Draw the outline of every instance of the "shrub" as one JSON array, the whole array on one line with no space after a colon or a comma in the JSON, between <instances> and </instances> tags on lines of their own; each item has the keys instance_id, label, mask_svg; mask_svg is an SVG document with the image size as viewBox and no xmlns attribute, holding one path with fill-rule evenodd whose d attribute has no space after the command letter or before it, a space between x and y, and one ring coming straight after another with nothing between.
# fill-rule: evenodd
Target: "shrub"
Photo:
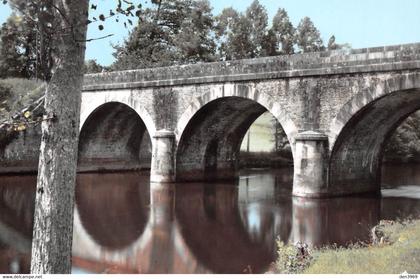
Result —
<instances>
[{"instance_id":1,"label":"shrub","mask_svg":"<svg viewBox=\"0 0 420 279\"><path fill-rule=\"evenodd\" d=\"M295 245L288 245L284 244L281 240L277 240L278 256L276 263L275 268L278 273L292 274L301 273L309 266L312 260L312 252L307 245L299 242Z\"/></svg>"}]
</instances>

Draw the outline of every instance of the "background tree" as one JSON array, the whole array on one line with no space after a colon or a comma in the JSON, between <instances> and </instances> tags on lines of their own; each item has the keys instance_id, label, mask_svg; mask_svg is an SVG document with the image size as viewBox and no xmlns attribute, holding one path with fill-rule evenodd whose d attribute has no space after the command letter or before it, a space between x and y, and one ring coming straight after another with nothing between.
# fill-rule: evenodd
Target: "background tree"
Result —
<instances>
[{"instance_id":1,"label":"background tree","mask_svg":"<svg viewBox=\"0 0 420 279\"><path fill-rule=\"evenodd\" d=\"M85 62L84 69L84 73L88 74L99 73L103 72L105 69L105 67L104 67L98 63L97 62L95 59L91 59L86 61Z\"/></svg>"},{"instance_id":2,"label":"background tree","mask_svg":"<svg viewBox=\"0 0 420 279\"><path fill-rule=\"evenodd\" d=\"M177 64L193 63L201 61L214 61L215 45L212 35L213 19L210 5L207 0L162 0L154 4L154 6L143 11L141 15L142 20L129 35L129 37L122 46L114 46L115 50L114 57L116 57L116 62L112 65L112 69L130 69L172 65Z\"/></svg>"},{"instance_id":3,"label":"background tree","mask_svg":"<svg viewBox=\"0 0 420 279\"><path fill-rule=\"evenodd\" d=\"M324 48L323 43L318 30L313 23L309 17L304 17L300 22L297 28L297 44L301 51L305 53L308 52L322 51Z\"/></svg>"},{"instance_id":4,"label":"background tree","mask_svg":"<svg viewBox=\"0 0 420 279\"><path fill-rule=\"evenodd\" d=\"M286 11L280 8L277 12L273 19L271 31L275 34L277 43L276 50L278 54L294 54L294 45L296 41L296 31L291 22Z\"/></svg>"},{"instance_id":5,"label":"background tree","mask_svg":"<svg viewBox=\"0 0 420 279\"><path fill-rule=\"evenodd\" d=\"M290 54L294 53L297 40L297 33L284 9L279 9L273 19L272 27L268 29L268 16L266 10L258 0L254 0L244 13L240 13L232 8L225 8L216 18L212 14L210 5L207 0L164 0L155 1L154 5L142 12L142 22L137 25L123 44L118 46L114 46L116 61L110 69L121 70L202 62L248 58L252 58L282 54ZM323 48L319 33L309 18L304 18L301 22L299 31L301 48L305 52L322 50Z\"/></svg>"},{"instance_id":6,"label":"background tree","mask_svg":"<svg viewBox=\"0 0 420 279\"><path fill-rule=\"evenodd\" d=\"M231 8L224 9L220 15L216 17L216 23L215 25L219 57L220 60L228 60L260 57L264 55L273 55L273 33L268 33L267 26L267 21L268 17L265 8L260 4L258 0L253 1L244 14L238 12Z\"/></svg>"},{"instance_id":7,"label":"background tree","mask_svg":"<svg viewBox=\"0 0 420 279\"><path fill-rule=\"evenodd\" d=\"M32 0L28 1L24 0L9 0L10 4L13 10L20 19L20 30L22 38L19 45L23 58L25 62L24 69L26 77L43 79L48 81L51 77L52 63L52 43L54 32L52 27L56 25L55 20L48 11L52 9L51 5L51 1L38 1Z\"/></svg>"},{"instance_id":8,"label":"background tree","mask_svg":"<svg viewBox=\"0 0 420 279\"><path fill-rule=\"evenodd\" d=\"M22 18L16 14L12 14L2 26L0 32L0 78L15 77L20 77L25 78L30 77L28 62L29 58L28 56L24 57L27 52L27 48L24 41L25 35L22 24Z\"/></svg>"},{"instance_id":9,"label":"background tree","mask_svg":"<svg viewBox=\"0 0 420 279\"><path fill-rule=\"evenodd\" d=\"M163 66L171 64L174 58L170 49L166 48L168 44L168 35L161 27L158 22L159 13L151 9L147 9L141 13L142 23L135 27L133 31L129 35L128 39L124 42L123 46L114 46L115 52L113 54L116 60L111 67L114 70L123 70L139 68L144 68L156 66Z\"/></svg>"},{"instance_id":10,"label":"background tree","mask_svg":"<svg viewBox=\"0 0 420 279\"><path fill-rule=\"evenodd\" d=\"M208 0L197 0L191 2L191 8L186 10L190 15L182 21L178 38L174 39L174 44L179 52L179 59L180 63L186 63L207 62L215 60L215 51L216 45L212 36L213 24L213 20L212 9Z\"/></svg>"},{"instance_id":11,"label":"background tree","mask_svg":"<svg viewBox=\"0 0 420 279\"><path fill-rule=\"evenodd\" d=\"M250 30L249 36L250 44L251 48L249 52L251 58L257 57L261 57L263 53L263 45L267 38L267 32L268 18L266 10L259 2L258 0L254 0L251 4L247 9L244 17L249 23L250 27L249 32Z\"/></svg>"},{"instance_id":12,"label":"background tree","mask_svg":"<svg viewBox=\"0 0 420 279\"><path fill-rule=\"evenodd\" d=\"M220 60L229 60L233 59L232 56L232 51L230 51L230 41L233 35L233 28L239 19L240 16L238 12L231 7L230 7L222 10L222 11L219 15L215 17L215 21L214 26L216 43L218 47L217 48L217 54Z\"/></svg>"},{"instance_id":13,"label":"background tree","mask_svg":"<svg viewBox=\"0 0 420 279\"><path fill-rule=\"evenodd\" d=\"M249 58L253 56L254 52L254 48L251 41L251 30L252 26L250 21L244 15L240 15L233 23L232 29L232 33L229 34L226 51L226 60L230 60L230 59L234 60L238 59Z\"/></svg>"},{"instance_id":14,"label":"background tree","mask_svg":"<svg viewBox=\"0 0 420 279\"><path fill-rule=\"evenodd\" d=\"M273 56L278 55L279 52L277 50L278 41L275 33L273 29L271 27L264 36L261 44L261 48L262 48L260 56L262 57Z\"/></svg>"}]
</instances>

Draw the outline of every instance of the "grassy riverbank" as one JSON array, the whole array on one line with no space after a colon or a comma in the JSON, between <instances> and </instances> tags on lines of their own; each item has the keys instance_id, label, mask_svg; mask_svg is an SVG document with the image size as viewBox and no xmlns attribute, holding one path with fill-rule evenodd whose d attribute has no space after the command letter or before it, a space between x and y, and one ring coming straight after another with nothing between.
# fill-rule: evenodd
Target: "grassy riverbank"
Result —
<instances>
[{"instance_id":1,"label":"grassy riverbank","mask_svg":"<svg viewBox=\"0 0 420 279\"><path fill-rule=\"evenodd\" d=\"M309 274L318 273L358 273L356 274L364 273L399 274L405 271L409 273L420 273L420 220L400 223L382 221L380 225L374 228L377 239L376 243L354 245L346 248L337 248L333 247L316 250L310 250L302 254L300 250L294 247L286 246L279 244L279 259L276 264L277 273L305 273Z\"/></svg>"},{"instance_id":2,"label":"grassy riverbank","mask_svg":"<svg viewBox=\"0 0 420 279\"><path fill-rule=\"evenodd\" d=\"M292 154L290 150L279 152L247 152L241 151L240 156L239 164L241 168L271 168L288 167L293 166L293 161Z\"/></svg>"}]
</instances>

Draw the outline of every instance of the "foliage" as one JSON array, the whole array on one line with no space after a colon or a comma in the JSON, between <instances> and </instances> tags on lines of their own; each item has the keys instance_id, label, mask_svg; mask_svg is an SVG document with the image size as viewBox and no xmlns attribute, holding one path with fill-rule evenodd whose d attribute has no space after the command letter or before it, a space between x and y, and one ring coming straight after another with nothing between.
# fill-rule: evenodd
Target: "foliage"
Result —
<instances>
[{"instance_id":1,"label":"foliage","mask_svg":"<svg viewBox=\"0 0 420 279\"><path fill-rule=\"evenodd\" d=\"M250 30L249 36L250 44L252 48L250 52L251 57L261 57L263 53L262 47L267 36L267 25L268 17L266 9L260 4L258 0L254 0L251 4L247 9L245 14L245 18L249 20Z\"/></svg>"},{"instance_id":2,"label":"foliage","mask_svg":"<svg viewBox=\"0 0 420 279\"><path fill-rule=\"evenodd\" d=\"M272 25L269 29L267 12L258 0L254 0L244 13L240 13L232 8L227 8L218 16L214 17L208 0L153 0L150 7L142 10L140 5L118 0L115 9L110 10L108 15L97 10L100 4L97 0L91 3L91 16L87 24L96 24L100 30L105 30L104 21L112 19L123 22L124 26L133 25L133 20L128 17L142 18L123 44L114 46L116 61L110 70L121 70L224 60L259 57L294 53L297 35L285 9L279 9L273 20ZM14 13L3 26L0 35L0 78L11 77L39 78L48 81L51 77L51 72L53 65L54 40L57 30L57 21L51 12L52 8L52 0L41 1L33 0L9 0ZM95 62L86 60L86 72L91 73L101 72L104 68ZM316 30L313 23L305 34L301 33L301 39L309 42L311 38L304 38L312 35L311 31ZM307 46L305 51L316 51L320 48Z\"/></svg>"},{"instance_id":3,"label":"foliage","mask_svg":"<svg viewBox=\"0 0 420 279\"><path fill-rule=\"evenodd\" d=\"M297 28L297 44L300 50L305 53L308 52L322 51L324 48L322 40L319 32L309 17L304 17L300 22Z\"/></svg>"},{"instance_id":4,"label":"foliage","mask_svg":"<svg viewBox=\"0 0 420 279\"><path fill-rule=\"evenodd\" d=\"M134 24L130 17L142 18L123 45L114 46L116 61L110 70L120 70L202 62L248 58L294 53L296 42L300 46L305 43L303 52L322 50L316 37L312 38L313 34L320 34L307 16L300 23L304 25L297 33L284 9L279 9L273 19L272 25L269 29L267 11L258 0L254 0L244 13L240 13L232 8L228 8L215 18L208 0L152 0L152 7L142 10L140 4L136 6L133 2L117 0L115 9L110 10L108 15L97 11L99 1L93 1L91 5L91 16L87 24L96 24L101 31L105 29L103 22L112 18L126 26ZM52 0L41 1L33 0L8 0L14 12L3 26L0 35L0 78L11 77L39 78L48 81L51 77L51 70L53 66L54 38L57 31L57 21L52 12ZM103 67L92 61L86 61L86 73L102 72Z\"/></svg>"},{"instance_id":5,"label":"foliage","mask_svg":"<svg viewBox=\"0 0 420 279\"><path fill-rule=\"evenodd\" d=\"M164 0L157 3L151 8L144 10L140 15L142 19L131 33L123 46L114 46L116 61L111 68L116 70L120 70L188 63L195 63L201 61L214 61L215 44L211 36L211 32L213 24L213 18L210 5L207 0L178 0L172 1Z\"/></svg>"},{"instance_id":6,"label":"foliage","mask_svg":"<svg viewBox=\"0 0 420 279\"><path fill-rule=\"evenodd\" d=\"M296 42L296 31L291 22L285 9L280 8L277 12L273 19L272 27L272 31L276 36L277 42L276 49L277 53L282 54L294 54L294 45Z\"/></svg>"},{"instance_id":7,"label":"foliage","mask_svg":"<svg viewBox=\"0 0 420 279\"><path fill-rule=\"evenodd\" d=\"M219 59L224 60L228 60L232 59L231 55L230 46L230 42L234 36L233 31L234 33L233 27L239 19L240 15L237 11L230 7L223 9L220 15L216 16L214 21L215 21L214 29L215 33L215 37L218 44L217 52Z\"/></svg>"},{"instance_id":8,"label":"foliage","mask_svg":"<svg viewBox=\"0 0 420 279\"><path fill-rule=\"evenodd\" d=\"M20 70L20 75L10 73L2 74L1 77L15 77L38 78L45 80L51 79L52 59L51 53L53 46L54 27L57 23L55 17L51 15L50 10L52 5L51 1L43 1L9 0L11 7L14 12L9 19L4 25L1 33L2 39L15 44L15 48L9 50L15 53L15 57L20 59L6 62L5 67L17 62ZM11 33L10 30L16 30L16 33ZM2 54L2 58L7 57ZM37 20L38 17L42 20Z\"/></svg>"},{"instance_id":9,"label":"foliage","mask_svg":"<svg viewBox=\"0 0 420 279\"><path fill-rule=\"evenodd\" d=\"M52 78L53 58L53 54L56 48L54 40L59 33L67 32L67 30L62 30L59 21L58 12L52 0L9 0L2 3L8 2L14 12L3 25L0 31L0 78L16 77L29 78L35 78L48 81ZM96 23L100 30L104 30L104 20L114 17L116 21L122 21L124 25L133 24L132 17L139 17L141 6L128 1L116 0L116 8L109 11L109 16L102 13L95 14L98 4L91 4L91 11L92 17L87 23ZM90 68L90 70L99 70L96 68ZM125 17L121 20L120 15Z\"/></svg>"},{"instance_id":10,"label":"foliage","mask_svg":"<svg viewBox=\"0 0 420 279\"><path fill-rule=\"evenodd\" d=\"M281 240L277 240L277 247L278 257L275 266L276 273L294 274L298 273L302 273L310 264L312 260L312 250L307 247L308 246L299 242L295 245L288 245L284 244Z\"/></svg>"},{"instance_id":11,"label":"foliage","mask_svg":"<svg viewBox=\"0 0 420 279\"><path fill-rule=\"evenodd\" d=\"M99 73L100 73L107 69L101 65L94 59L90 59L90 60L85 61L84 69L84 73L88 74Z\"/></svg>"},{"instance_id":12,"label":"foliage","mask_svg":"<svg viewBox=\"0 0 420 279\"><path fill-rule=\"evenodd\" d=\"M178 38L175 41L175 45L179 50L179 59L181 63L195 63L201 61L206 62L215 60L214 55L216 46L213 39L210 34L213 26L213 16L211 10L210 3L206 0L202 0L198 1L192 1L191 8L186 11L190 13L190 16L184 19L181 26Z\"/></svg>"},{"instance_id":13,"label":"foliage","mask_svg":"<svg viewBox=\"0 0 420 279\"><path fill-rule=\"evenodd\" d=\"M2 26L0 30L0 78L11 77L25 77L29 74L27 71L27 63L28 57L25 57L26 48L24 46L24 41L25 33L23 29L22 18L16 14L12 14Z\"/></svg>"},{"instance_id":14,"label":"foliage","mask_svg":"<svg viewBox=\"0 0 420 279\"><path fill-rule=\"evenodd\" d=\"M261 57L262 56L274 55L275 37L272 32L269 33L267 29L267 22L268 18L266 10L259 2L258 0L254 0L244 14L240 13L231 8L224 9L220 15L215 18L216 26L215 24L217 44L219 45L218 52L220 60L226 60Z\"/></svg>"},{"instance_id":15,"label":"foliage","mask_svg":"<svg viewBox=\"0 0 420 279\"><path fill-rule=\"evenodd\" d=\"M391 222L382 222L382 226L381 230L389 241L364 247L357 246L346 248L329 248L318 250L313 253L314 258L309 267L305 269L304 273L373 273L400 274L406 271L412 274L420 273L420 237L420 221L408 221L403 223Z\"/></svg>"},{"instance_id":16,"label":"foliage","mask_svg":"<svg viewBox=\"0 0 420 279\"><path fill-rule=\"evenodd\" d=\"M191 63L252 58L282 54L291 54L295 52L295 46L297 42L297 33L284 9L279 9L273 19L272 26L269 28L267 11L258 0L254 0L243 14L232 8L225 8L218 16L213 16L209 2L205 0L163 0L157 2L150 8L143 10L140 16L142 19L129 36L123 45L114 46L116 62L112 66L112 70L121 70L162 66ZM301 22L302 26L299 30L300 42L305 45L305 52L322 50L323 48L319 33L308 17Z\"/></svg>"},{"instance_id":17,"label":"foliage","mask_svg":"<svg viewBox=\"0 0 420 279\"><path fill-rule=\"evenodd\" d=\"M384 157L385 162L420 162L420 112L415 112L399 125L388 141L385 148Z\"/></svg>"}]
</instances>

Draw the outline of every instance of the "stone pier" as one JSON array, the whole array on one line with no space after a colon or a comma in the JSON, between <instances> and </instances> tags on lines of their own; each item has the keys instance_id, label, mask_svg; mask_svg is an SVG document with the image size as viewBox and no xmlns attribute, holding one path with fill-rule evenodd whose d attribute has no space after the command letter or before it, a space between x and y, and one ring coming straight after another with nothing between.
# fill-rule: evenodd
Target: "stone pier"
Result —
<instances>
[{"instance_id":1,"label":"stone pier","mask_svg":"<svg viewBox=\"0 0 420 279\"><path fill-rule=\"evenodd\" d=\"M319 197L380 192L381 159L386 140L392 132L407 116L420 108L420 43L413 44L357 49L349 49L242 60L93 74L85 76L82 94L79 155L79 171L138 170L147 167L151 157L151 182L158 182L231 180L237 178L240 144L250 125L263 113L268 112L278 121L287 136L294 159L294 196ZM39 127L5 136L0 135L0 173L37 171L40 136Z\"/></svg>"},{"instance_id":2,"label":"stone pier","mask_svg":"<svg viewBox=\"0 0 420 279\"><path fill-rule=\"evenodd\" d=\"M175 135L173 132L165 130L161 130L156 132L153 136L153 145L150 182L167 183L175 181L175 159L174 161L175 153Z\"/></svg>"},{"instance_id":3,"label":"stone pier","mask_svg":"<svg viewBox=\"0 0 420 279\"><path fill-rule=\"evenodd\" d=\"M296 147L294 163L293 195L303 197L321 197L327 193L327 178L328 156L328 138L326 135L312 131L307 131L301 133L296 136Z\"/></svg>"}]
</instances>

